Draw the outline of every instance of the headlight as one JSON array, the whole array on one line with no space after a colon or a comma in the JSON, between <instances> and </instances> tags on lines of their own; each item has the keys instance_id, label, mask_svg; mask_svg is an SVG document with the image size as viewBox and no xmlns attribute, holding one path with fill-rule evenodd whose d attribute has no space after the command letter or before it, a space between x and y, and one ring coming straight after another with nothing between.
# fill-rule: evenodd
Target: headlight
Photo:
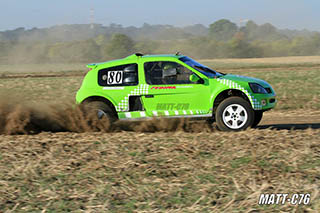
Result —
<instances>
[{"instance_id":1,"label":"headlight","mask_svg":"<svg viewBox=\"0 0 320 213\"><path fill-rule=\"evenodd\" d=\"M268 93L265 88L264 88L260 85L256 83L249 83L249 85L253 93L267 94Z\"/></svg>"}]
</instances>

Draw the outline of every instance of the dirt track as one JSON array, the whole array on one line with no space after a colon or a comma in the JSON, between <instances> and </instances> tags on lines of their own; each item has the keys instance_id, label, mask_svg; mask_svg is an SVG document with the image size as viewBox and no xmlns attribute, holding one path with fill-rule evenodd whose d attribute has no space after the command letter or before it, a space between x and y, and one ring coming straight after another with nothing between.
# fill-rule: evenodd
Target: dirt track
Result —
<instances>
[{"instance_id":1,"label":"dirt track","mask_svg":"<svg viewBox=\"0 0 320 213\"><path fill-rule=\"evenodd\" d=\"M306 128L320 129L320 112L314 111L298 111L276 112L271 112L273 111L265 113L265 115L262 121L258 127L260 129L270 128L279 129L308 129Z\"/></svg>"},{"instance_id":2,"label":"dirt track","mask_svg":"<svg viewBox=\"0 0 320 213\"><path fill-rule=\"evenodd\" d=\"M154 119L136 122L123 121L119 121L111 125L106 121L101 121L97 120L95 115L89 116L85 113L81 107L75 107L71 105L51 105L43 104L23 105L13 101L10 103L3 102L0 106L0 134L7 134L11 135L20 134L37 134L41 132L73 132L77 133L102 131L103 132L117 132L121 131L146 132L173 132L177 131L190 132L212 132L216 131L214 125L210 125L204 121L197 121L186 119ZM288 129L286 130L296 129L300 130L309 128L316 129L320 129L320 111L307 111L297 110L295 111L269 111L264 113L263 119L257 129L265 129L270 128L275 130Z\"/></svg>"},{"instance_id":3,"label":"dirt track","mask_svg":"<svg viewBox=\"0 0 320 213\"><path fill-rule=\"evenodd\" d=\"M247 212L320 212L319 189L319 153L320 129L317 116L315 120L309 121L310 116L301 116L293 122L289 121L288 116L269 112L259 129L253 129L241 132L229 133L214 131L200 127L199 132L187 132L200 124L192 126L188 123L181 131L161 132L149 132L141 127L139 132L126 131L107 133L95 133L91 132L79 133L70 132L60 133L50 133L46 132L34 135L0 135L0 211L7 212L155 212L229 212L236 210ZM311 193L311 205L258 205L260 193ZM286 130L297 127L297 131ZM310 122L313 129L307 129ZM264 129L270 127L280 130Z\"/></svg>"},{"instance_id":4,"label":"dirt track","mask_svg":"<svg viewBox=\"0 0 320 213\"><path fill-rule=\"evenodd\" d=\"M0 78L8 78L0 83L0 88L4 89L0 97L0 212L157 212L231 212L235 210L243 212L320 212L319 188L320 145L319 67L311 67L257 68L233 70L235 74L247 75L269 80L276 89L279 101L277 109L266 112L260 125L255 129L239 132L219 132L205 122L179 119L170 120L163 119L137 123L120 122L110 127L106 122L97 129L91 129L92 120L88 123L81 110L73 106L74 96L82 79L80 75L76 78L67 78L65 73L45 73L0 75ZM258 202L260 193L311 193L311 205L277 205L259 206ZM73 72L71 76L78 76L78 72ZM60 97L60 102L54 98Z\"/></svg>"},{"instance_id":5,"label":"dirt track","mask_svg":"<svg viewBox=\"0 0 320 213\"><path fill-rule=\"evenodd\" d=\"M268 111L257 128L241 132L219 132L203 121L192 121L180 119L161 119L137 123L127 122L120 122L111 127L107 124L98 126L102 132L94 132L79 109L69 105L38 103L26 106L18 99L8 103L9 97L1 99L0 108L0 212L68 212L72 211L101 212L165 212L231 212L234 208L249 212L259 211L264 212L319 212L320 206L319 193L319 172L320 110L306 110ZM261 193L311 193L311 205L292 206L288 204L273 206L261 206L257 204Z\"/></svg>"}]
</instances>

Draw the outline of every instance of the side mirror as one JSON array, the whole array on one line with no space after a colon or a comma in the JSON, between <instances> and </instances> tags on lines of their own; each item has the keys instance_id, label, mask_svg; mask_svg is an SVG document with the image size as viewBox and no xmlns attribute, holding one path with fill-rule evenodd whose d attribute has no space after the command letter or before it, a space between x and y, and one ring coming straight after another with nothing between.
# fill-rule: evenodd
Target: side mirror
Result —
<instances>
[{"instance_id":1,"label":"side mirror","mask_svg":"<svg viewBox=\"0 0 320 213\"><path fill-rule=\"evenodd\" d=\"M190 75L189 80L192 82L197 82L201 79L195 74L191 74L193 75Z\"/></svg>"}]
</instances>

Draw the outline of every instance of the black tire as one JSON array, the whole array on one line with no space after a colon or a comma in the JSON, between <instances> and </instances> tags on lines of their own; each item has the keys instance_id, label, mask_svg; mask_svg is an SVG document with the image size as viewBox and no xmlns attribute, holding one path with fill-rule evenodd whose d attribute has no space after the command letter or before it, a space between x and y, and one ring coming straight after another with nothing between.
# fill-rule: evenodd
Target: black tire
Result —
<instances>
[{"instance_id":1,"label":"black tire","mask_svg":"<svg viewBox=\"0 0 320 213\"><path fill-rule=\"evenodd\" d=\"M238 97L229 97L220 103L216 110L215 115L217 126L218 129L222 131L239 131L247 129L247 128L252 126L254 119L254 112L251 106L247 101L242 98Z\"/></svg>"},{"instance_id":2,"label":"black tire","mask_svg":"<svg viewBox=\"0 0 320 213\"><path fill-rule=\"evenodd\" d=\"M258 125L262 119L263 115L263 111L254 111L254 120L252 126L253 128L258 126Z\"/></svg>"},{"instance_id":3,"label":"black tire","mask_svg":"<svg viewBox=\"0 0 320 213\"><path fill-rule=\"evenodd\" d=\"M99 119L99 120L104 119L108 119L110 123L114 122L117 120L117 116L115 114L114 110L112 110L110 106L107 104L103 102L99 101L94 101L90 102L87 102L83 104L84 106L85 112L88 116L92 116Z\"/></svg>"}]
</instances>

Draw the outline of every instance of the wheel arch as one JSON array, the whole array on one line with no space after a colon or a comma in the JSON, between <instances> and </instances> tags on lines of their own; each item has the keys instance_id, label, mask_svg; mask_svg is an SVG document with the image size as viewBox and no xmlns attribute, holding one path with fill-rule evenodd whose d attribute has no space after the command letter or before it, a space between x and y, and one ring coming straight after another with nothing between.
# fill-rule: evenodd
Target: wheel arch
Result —
<instances>
[{"instance_id":1,"label":"wheel arch","mask_svg":"<svg viewBox=\"0 0 320 213\"><path fill-rule=\"evenodd\" d=\"M104 97L100 96L90 96L86 98L80 103L83 104L95 101L100 101L108 105L112 110L117 117L118 119L118 115L115 107L113 103L108 99Z\"/></svg>"},{"instance_id":2,"label":"wheel arch","mask_svg":"<svg viewBox=\"0 0 320 213\"><path fill-rule=\"evenodd\" d=\"M214 114L218 106L221 102L227 98L234 96L243 98L245 100L249 103L252 108L252 104L249 98L245 93L240 90L236 89L227 89L222 91L215 97L215 98L213 102L213 114Z\"/></svg>"}]
</instances>

